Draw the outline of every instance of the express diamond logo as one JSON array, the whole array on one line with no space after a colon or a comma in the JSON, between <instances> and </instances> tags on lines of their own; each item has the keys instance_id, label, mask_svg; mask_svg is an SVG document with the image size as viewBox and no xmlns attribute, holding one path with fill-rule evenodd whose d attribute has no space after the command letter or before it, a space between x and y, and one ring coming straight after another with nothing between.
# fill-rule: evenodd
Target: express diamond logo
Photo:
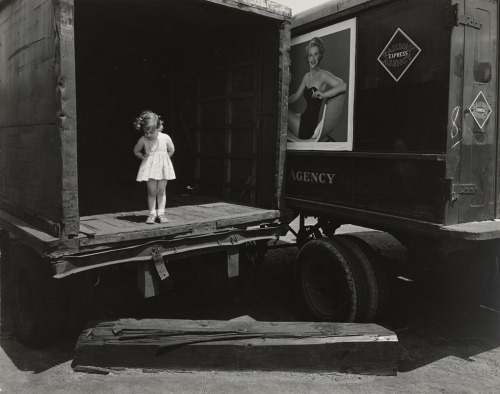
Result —
<instances>
[{"instance_id":1,"label":"express diamond logo","mask_svg":"<svg viewBox=\"0 0 500 394\"><path fill-rule=\"evenodd\" d=\"M481 90L471 105L470 104L469 110L479 127L482 129L492 112L492 110L484 95Z\"/></svg>"},{"instance_id":2,"label":"express diamond logo","mask_svg":"<svg viewBox=\"0 0 500 394\"><path fill-rule=\"evenodd\" d=\"M378 60L380 63L392 77L397 83L414 61L421 51L421 50L399 27L379 56Z\"/></svg>"}]
</instances>

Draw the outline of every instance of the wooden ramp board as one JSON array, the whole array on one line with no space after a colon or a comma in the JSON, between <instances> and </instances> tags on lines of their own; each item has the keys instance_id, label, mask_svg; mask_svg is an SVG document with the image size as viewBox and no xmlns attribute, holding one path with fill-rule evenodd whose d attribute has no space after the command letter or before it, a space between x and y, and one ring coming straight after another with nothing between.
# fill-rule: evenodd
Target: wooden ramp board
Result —
<instances>
[{"instance_id":1,"label":"wooden ramp board","mask_svg":"<svg viewBox=\"0 0 500 394\"><path fill-rule=\"evenodd\" d=\"M397 374L398 352L398 341L395 333L375 324L337 323L235 321L146 319L142 320L122 319L117 321L93 322L80 335L74 354L73 368L115 368L119 367L134 368L180 370L271 370L325 372L330 371L382 375L393 375Z\"/></svg>"}]
</instances>

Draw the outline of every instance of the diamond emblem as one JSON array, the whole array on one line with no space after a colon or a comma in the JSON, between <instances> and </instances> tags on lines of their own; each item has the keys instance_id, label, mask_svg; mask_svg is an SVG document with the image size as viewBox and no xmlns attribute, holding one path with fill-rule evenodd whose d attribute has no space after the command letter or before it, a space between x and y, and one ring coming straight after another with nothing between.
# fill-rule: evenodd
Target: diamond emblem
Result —
<instances>
[{"instance_id":1,"label":"diamond emblem","mask_svg":"<svg viewBox=\"0 0 500 394\"><path fill-rule=\"evenodd\" d=\"M380 54L378 60L380 63L397 83L414 61L421 51L421 50L399 27L386 45L386 46Z\"/></svg>"},{"instance_id":2,"label":"diamond emblem","mask_svg":"<svg viewBox=\"0 0 500 394\"><path fill-rule=\"evenodd\" d=\"M484 95L481 90L471 105L470 104L469 110L479 127L482 129L492 112L492 110Z\"/></svg>"}]
</instances>

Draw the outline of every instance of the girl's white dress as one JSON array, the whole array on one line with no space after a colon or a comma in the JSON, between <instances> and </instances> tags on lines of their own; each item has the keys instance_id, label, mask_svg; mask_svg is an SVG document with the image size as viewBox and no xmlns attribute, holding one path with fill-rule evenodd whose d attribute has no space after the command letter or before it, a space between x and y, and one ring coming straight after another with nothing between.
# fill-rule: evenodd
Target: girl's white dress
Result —
<instances>
[{"instance_id":1,"label":"girl's white dress","mask_svg":"<svg viewBox=\"0 0 500 394\"><path fill-rule=\"evenodd\" d=\"M171 180L176 178L173 166L167 150L167 142L173 143L172 142L169 136L163 133L158 133L158 137L154 140L149 140L143 136L145 151L148 155L142 160L137 177L137 181L148 181L149 179L162 180Z\"/></svg>"}]
</instances>

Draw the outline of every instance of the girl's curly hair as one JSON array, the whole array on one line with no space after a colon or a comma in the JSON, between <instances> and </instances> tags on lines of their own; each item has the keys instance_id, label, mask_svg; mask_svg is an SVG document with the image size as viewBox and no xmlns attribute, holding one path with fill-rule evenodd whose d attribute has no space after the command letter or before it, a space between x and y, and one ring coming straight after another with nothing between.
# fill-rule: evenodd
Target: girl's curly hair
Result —
<instances>
[{"instance_id":1,"label":"girl's curly hair","mask_svg":"<svg viewBox=\"0 0 500 394\"><path fill-rule=\"evenodd\" d=\"M147 110L141 113L134 121L134 128L139 131L143 130L144 128L151 127L155 127L159 132L163 131L163 121L160 116L151 111Z\"/></svg>"}]
</instances>

